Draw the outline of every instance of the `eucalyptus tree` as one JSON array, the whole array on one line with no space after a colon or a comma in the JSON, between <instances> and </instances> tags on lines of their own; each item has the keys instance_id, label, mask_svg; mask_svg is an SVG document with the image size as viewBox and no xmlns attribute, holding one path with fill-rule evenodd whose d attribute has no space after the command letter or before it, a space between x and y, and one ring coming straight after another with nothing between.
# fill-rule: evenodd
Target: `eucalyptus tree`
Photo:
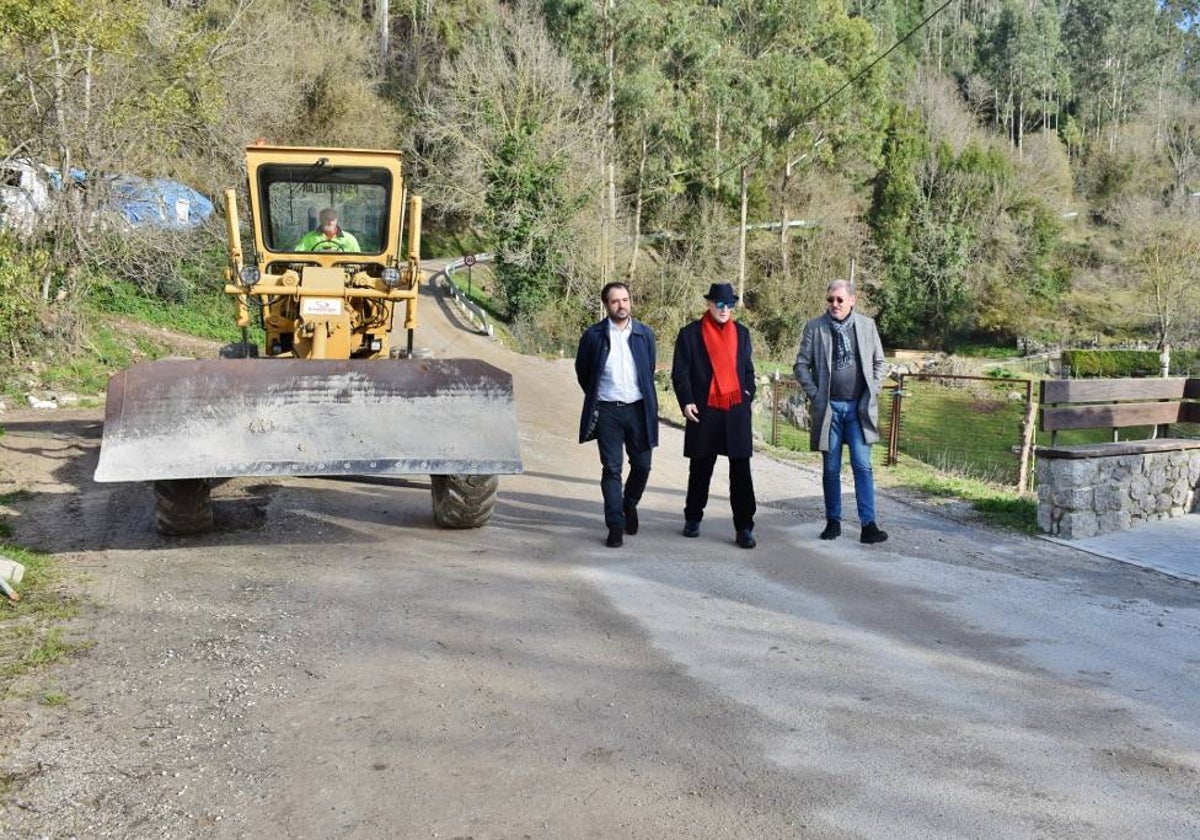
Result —
<instances>
[{"instance_id":1,"label":"eucalyptus tree","mask_svg":"<svg viewBox=\"0 0 1200 840\"><path fill-rule=\"evenodd\" d=\"M1158 74L1159 63L1165 56L1157 17L1160 13L1156 0L1072 0L1065 8L1063 20L1063 40L1067 44L1075 95L1075 104L1085 134L1094 141L1105 139L1110 152L1115 151L1120 126L1140 110Z\"/></svg>"},{"instance_id":2,"label":"eucalyptus tree","mask_svg":"<svg viewBox=\"0 0 1200 840\"><path fill-rule=\"evenodd\" d=\"M791 220L794 201L804 201L811 189L799 191L797 185L824 183L818 190L828 196L843 181L850 189L861 188L876 168L886 111L883 102L884 66L871 66L878 53L872 28L865 19L848 17L840 3L823 5L793 0L750 1L728 7L737 22L741 51L747 58L744 85L757 95L739 99L755 106L753 120L740 120L750 125L739 206L743 211L739 252L746 253L746 222L773 218L778 228L778 257L759 266L754 298L772 308L798 309L804 305L791 282ZM844 207L822 222L833 227L843 224ZM824 236L824 242L839 242L838 236ZM811 281L820 286L821 277ZM834 208L824 207L822 215Z\"/></svg>"},{"instance_id":3,"label":"eucalyptus tree","mask_svg":"<svg viewBox=\"0 0 1200 840\"><path fill-rule=\"evenodd\" d=\"M660 4L643 0L597 0L593 2L563 2L551 0L542 5L549 32L574 63L595 99L601 104L606 136L600 148L605 179L604 203L602 215L605 280L615 271L616 235L620 219L630 217L629 254L623 271L627 280L636 273L643 213L647 208L647 196L663 187L653 182L665 174L653 160L679 136L676 103L672 102L670 83L664 74L661 55L666 37L663 14Z\"/></svg>"},{"instance_id":4,"label":"eucalyptus tree","mask_svg":"<svg viewBox=\"0 0 1200 840\"><path fill-rule=\"evenodd\" d=\"M1200 97L1200 0L1160 0L1162 15L1170 24L1177 46L1178 66L1178 76L1184 86L1192 95Z\"/></svg>"},{"instance_id":5,"label":"eucalyptus tree","mask_svg":"<svg viewBox=\"0 0 1200 840\"><path fill-rule=\"evenodd\" d=\"M1014 146L1021 150L1025 131L1040 123L1043 129L1057 128L1058 107L1063 95L1069 89L1065 47L1061 39L1059 14L1054 0L1005 0L1004 4L988 23L980 57L984 73L996 91L994 103L997 122L1003 125Z\"/></svg>"}]
</instances>

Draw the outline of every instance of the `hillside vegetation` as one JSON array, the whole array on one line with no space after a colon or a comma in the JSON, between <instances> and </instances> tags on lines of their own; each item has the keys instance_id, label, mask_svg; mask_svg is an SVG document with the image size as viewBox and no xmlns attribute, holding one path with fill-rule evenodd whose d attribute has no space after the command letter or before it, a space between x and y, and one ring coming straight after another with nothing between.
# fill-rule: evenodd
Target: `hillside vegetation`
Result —
<instances>
[{"instance_id":1,"label":"hillside vegetation","mask_svg":"<svg viewBox=\"0 0 1200 840\"><path fill-rule=\"evenodd\" d=\"M638 315L666 337L699 312L702 292L716 279L738 286L762 355L788 358L803 320L821 309L826 281L852 271L890 346L955 347L970 341L1022 347L1089 342L1195 343L1200 328L1200 81L1196 0L752 0L716 3L584 0L506 3L472 0L417 4L266 0L0 0L0 156L88 176L62 179L34 228L0 234L0 373L7 381L54 369L46 356L104 352L95 338L95 314L116 305L121 311L170 307L211 311L221 275L220 221L184 234L98 222L109 175L171 176L211 196L242 181L242 148L259 136L276 143L401 148L426 206L426 249L446 254L486 250L495 253L495 301L513 336L530 350L572 349L580 327L597 316L599 287L612 278L630 282ZM221 333L202 316L196 329Z\"/></svg>"}]
</instances>

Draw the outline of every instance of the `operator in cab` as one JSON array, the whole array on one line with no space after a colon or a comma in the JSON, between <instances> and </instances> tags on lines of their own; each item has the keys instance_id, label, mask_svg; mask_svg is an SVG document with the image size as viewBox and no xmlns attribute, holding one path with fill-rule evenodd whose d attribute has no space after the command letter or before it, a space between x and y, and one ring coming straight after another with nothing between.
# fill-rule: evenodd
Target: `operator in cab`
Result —
<instances>
[{"instance_id":1,"label":"operator in cab","mask_svg":"<svg viewBox=\"0 0 1200 840\"><path fill-rule=\"evenodd\" d=\"M332 208L324 208L319 212L317 228L304 234L293 249L298 252L327 252L331 251L350 252L360 252L361 248L355 236L339 227L337 212Z\"/></svg>"}]
</instances>

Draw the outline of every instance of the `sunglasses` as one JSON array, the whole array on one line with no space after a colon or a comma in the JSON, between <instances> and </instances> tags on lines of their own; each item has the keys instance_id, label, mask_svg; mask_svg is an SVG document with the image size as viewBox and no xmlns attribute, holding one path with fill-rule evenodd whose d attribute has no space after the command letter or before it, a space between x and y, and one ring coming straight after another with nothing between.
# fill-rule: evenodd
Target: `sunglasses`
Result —
<instances>
[{"instance_id":1,"label":"sunglasses","mask_svg":"<svg viewBox=\"0 0 1200 840\"><path fill-rule=\"evenodd\" d=\"M840 304L846 302L847 298L830 296L826 298L827 303L836 303Z\"/></svg>"},{"instance_id":2,"label":"sunglasses","mask_svg":"<svg viewBox=\"0 0 1200 840\"><path fill-rule=\"evenodd\" d=\"M736 305L734 302L726 301L714 301L714 305L720 310L730 310L734 309Z\"/></svg>"}]
</instances>

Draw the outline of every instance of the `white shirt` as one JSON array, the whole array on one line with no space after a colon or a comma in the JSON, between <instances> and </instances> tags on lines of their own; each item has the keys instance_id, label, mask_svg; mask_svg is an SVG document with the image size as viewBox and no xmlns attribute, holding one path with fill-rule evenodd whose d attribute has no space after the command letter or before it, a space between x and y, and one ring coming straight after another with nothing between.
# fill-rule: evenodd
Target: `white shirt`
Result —
<instances>
[{"instance_id":1,"label":"white shirt","mask_svg":"<svg viewBox=\"0 0 1200 840\"><path fill-rule=\"evenodd\" d=\"M609 352L599 382L598 399L605 402L616 401L630 403L644 399L637 381L636 368L630 345L632 333L632 318L627 322L624 329L618 329L610 317L608 334L609 338Z\"/></svg>"}]
</instances>

